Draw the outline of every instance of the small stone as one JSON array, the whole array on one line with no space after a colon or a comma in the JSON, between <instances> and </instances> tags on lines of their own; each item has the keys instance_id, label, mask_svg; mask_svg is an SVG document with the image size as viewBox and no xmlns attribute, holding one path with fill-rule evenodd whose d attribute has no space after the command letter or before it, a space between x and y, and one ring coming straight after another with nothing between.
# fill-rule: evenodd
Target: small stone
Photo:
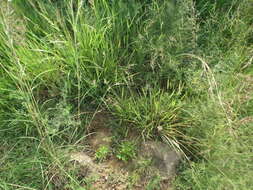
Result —
<instances>
[{"instance_id":1,"label":"small stone","mask_svg":"<svg viewBox=\"0 0 253 190\"><path fill-rule=\"evenodd\" d=\"M80 165L87 166L94 165L93 161L92 161L91 157L90 157L83 152L75 152L77 153L72 153L70 156L71 160L69 161L75 161L79 163Z\"/></svg>"}]
</instances>

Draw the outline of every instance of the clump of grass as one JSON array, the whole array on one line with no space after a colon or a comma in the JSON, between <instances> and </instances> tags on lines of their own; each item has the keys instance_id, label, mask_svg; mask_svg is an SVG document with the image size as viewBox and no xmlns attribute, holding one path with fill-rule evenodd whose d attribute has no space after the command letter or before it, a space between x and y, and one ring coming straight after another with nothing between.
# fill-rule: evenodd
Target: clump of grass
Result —
<instances>
[{"instance_id":1,"label":"clump of grass","mask_svg":"<svg viewBox=\"0 0 253 190\"><path fill-rule=\"evenodd\" d=\"M114 115L118 125L115 125L115 130L127 130L134 131L134 133L142 137L143 140L152 139L162 139L168 143L173 147L178 149L182 148L181 146L191 138L184 136L184 130L188 127L185 121L182 120L183 106L183 99L180 95L180 92L168 93L160 91L146 91L144 90L142 94L130 94L132 95L127 97L123 94L121 98L116 98L114 103L111 107L113 116Z\"/></svg>"}]
</instances>

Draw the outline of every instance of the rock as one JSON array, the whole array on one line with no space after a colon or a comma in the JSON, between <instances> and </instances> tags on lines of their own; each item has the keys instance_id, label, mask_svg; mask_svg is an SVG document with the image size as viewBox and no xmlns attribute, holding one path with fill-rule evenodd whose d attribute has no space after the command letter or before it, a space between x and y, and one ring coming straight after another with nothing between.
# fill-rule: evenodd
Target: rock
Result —
<instances>
[{"instance_id":1,"label":"rock","mask_svg":"<svg viewBox=\"0 0 253 190\"><path fill-rule=\"evenodd\" d=\"M86 177L97 176L98 172L97 170L99 169L99 168L97 164L93 162L92 158L89 156L84 152L75 152L70 154L70 162L74 162L78 163L79 167L79 170L78 175L82 177Z\"/></svg>"},{"instance_id":2,"label":"rock","mask_svg":"<svg viewBox=\"0 0 253 190\"><path fill-rule=\"evenodd\" d=\"M75 161L79 163L80 165L85 166L92 167L94 164L91 158L92 157L90 157L86 154L83 152L77 152L75 153L71 153L70 156L70 161Z\"/></svg>"},{"instance_id":3,"label":"rock","mask_svg":"<svg viewBox=\"0 0 253 190\"><path fill-rule=\"evenodd\" d=\"M182 157L182 155L171 148L166 144L161 142L151 141L147 141L149 142L145 142L141 145L140 154L145 157L150 158L152 159L154 166L158 171L160 176L164 179L168 179L171 178L176 175L176 168L178 165Z\"/></svg>"}]
</instances>

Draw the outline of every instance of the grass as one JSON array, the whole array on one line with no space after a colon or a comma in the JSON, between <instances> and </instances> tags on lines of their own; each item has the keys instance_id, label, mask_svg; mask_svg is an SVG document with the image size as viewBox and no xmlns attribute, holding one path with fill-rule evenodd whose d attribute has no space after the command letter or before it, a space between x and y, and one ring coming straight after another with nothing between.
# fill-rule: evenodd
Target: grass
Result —
<instances>
[{"instance_id":1,"label":"grass","mask_svg":"<svg viewBox=\"0 0 253 190\"><path fill-rule=\"evenodd\" d=\"M124 143L132 141L126 134L130 131L142 141L151 140L160 140L184 153L186 159L180 166L178 175L173 184L175 189L214 189L234 189L247 190L252 188L252 132L251 128L253 121L252 115L253 105L252 96L253 90L252 86L253 20L252 12L253 6L251 0L225 0L217 1L195 0L169 1L122 1L114 1L96 0L92 3L80 0L49 1L15 0L0 2L0 148L0 189L91 189L89 179L81 179L77 168L67 163L66 158L62 153L67 150L79 150L89 133L88 127L92 119L89 115L94 115L102 109L110 114L110 127L121 144L109 153L125 161L136 157L135 145ZM97 159L102 161L107 157L109 149L101 149L96 154ZM160 184L159 176L148 183L147 189L153 189Z\"/></svg>"}]
</instances>

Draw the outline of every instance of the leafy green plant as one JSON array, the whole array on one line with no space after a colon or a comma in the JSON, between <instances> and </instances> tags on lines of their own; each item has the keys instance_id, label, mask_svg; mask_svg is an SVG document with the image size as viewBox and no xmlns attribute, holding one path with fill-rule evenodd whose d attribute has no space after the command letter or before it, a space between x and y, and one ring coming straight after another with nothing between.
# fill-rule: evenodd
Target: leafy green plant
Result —
<instances>
[{"instance_id":1,"label":"leafy green plant","mask_svg":"<svg viewBox=\"0 0 253 190\"><path fill-rule=\"evenodd\" d=\"M153 176L147 185L145 189L148 190L160 190L161 189L160 185L161 177L159 176L154 176L154 178Z\"/></svg>"},{"instance_id":2,"label":"leafy green plant","mask_svg":"<svg viewBox=\"0 0 253 190\"><path fill-rule=\"evenodd\" d=\"M116 157L120 160L125 161L123 162L127 162L135 158L136 156L136 146L133 142L129 141L124 141L119 144L118 149L116 153Z\"/></svg>"},{"instance_id":3,"label":"leafy green plant","mask_svg":"<svg viewBox=\"0 0 253 190\"><path fill-rule=\"evenodd\" d=\"M141 177L141 175L139 173L135 172L131 173L131 174L128 179L128 186L126 186L130 189L133 189L136 184L140 183Z\"/></svg>"},{"instance_id":4,"label":"leafy green plant","mask_svg":"<svg viewBox=\"0 0 253 190\"><path fill-rule=\"evenodd\" d=\"M95 154L95 158L100 162L104 161L109 155L110 153L111 152L109 147L107 146L101 145L103 146L101 146L97 149Z\"/></svg>"}]
</instances>

